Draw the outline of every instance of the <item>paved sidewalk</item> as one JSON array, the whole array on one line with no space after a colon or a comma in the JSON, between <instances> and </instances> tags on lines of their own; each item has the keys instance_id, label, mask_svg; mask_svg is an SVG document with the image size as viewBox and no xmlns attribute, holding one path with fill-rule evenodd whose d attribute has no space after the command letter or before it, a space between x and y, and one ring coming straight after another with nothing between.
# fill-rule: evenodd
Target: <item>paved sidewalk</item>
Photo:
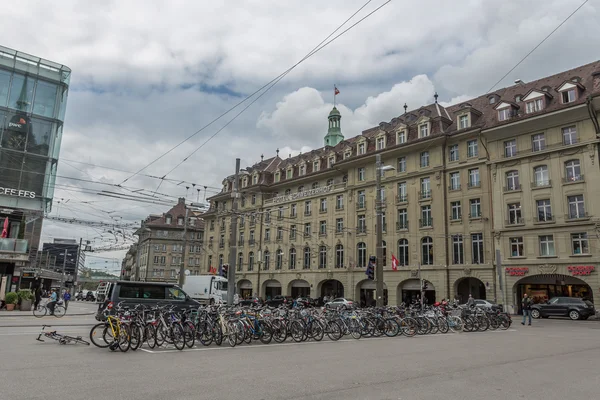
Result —
<instances>
[{"instance_id":1,"label":"paved sidewalk","mask_svg":"<svg viewBox=\"0 0 600 400\"><path fill-rule=\"evenodd\" d=\"M34 317L33 312L31 311L12 311L0 310L0 318L3 317ZM65 315L70 316L76 316L93 315L96 313L92 311L79 311L69 312L68 309Z\"/></svg>"}]
</instances>

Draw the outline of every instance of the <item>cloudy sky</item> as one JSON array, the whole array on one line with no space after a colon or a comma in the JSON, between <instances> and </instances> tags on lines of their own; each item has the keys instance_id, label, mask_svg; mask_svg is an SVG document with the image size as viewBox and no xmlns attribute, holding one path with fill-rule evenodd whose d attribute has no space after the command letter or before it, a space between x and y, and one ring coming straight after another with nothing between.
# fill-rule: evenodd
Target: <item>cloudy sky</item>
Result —
<instances>
[{"instance_id":1,"label":"cloudy sky","mask_svg":"<svg viewBox=\"0 0 600 400\"><path fill-rule=\"evenodd\" d=\"M242 168L260 160L260 155L273 156L278 147L282 156L320 147L327 128L326 117L332 106L333 84L341 90L338 101L342 117L342 130L347 138L402 113L404 102L412 109L431 102L437 90L441 102L454 102L484 93L581 4L584 0L505 0L501 2L478 0L394 0L296 68L230 123L248 101L145 169L143 174L173 179L164 181L141 175L127 180L122 188L112 187L157 158L296 63L364 4L366 0L292 1L259 0L201 1L136 1L26 0L2 4L6 16L0 26L3 45L67 65L73 69L54 204L52 215L100 221L139 221L150 213L161 213L170 207L96 196L100 189L131 194L133 190L159 191L168 202L187 194L191 202L214 194L224 177L234 172L236 156L242 159ZM531 80L597 60L600 43L600 1L591 0L498 86L508 86L516 79ZM43 234L46 240L58 237L89 239L96 246L125 243L106 229L74 226L46 220ZM347 26L382 4L386 0L372 0ZM112 267L112 260L94 259L94 268ZM99 256L119 259L124 252L96 253Z\"/></svg>"}]
</instances>

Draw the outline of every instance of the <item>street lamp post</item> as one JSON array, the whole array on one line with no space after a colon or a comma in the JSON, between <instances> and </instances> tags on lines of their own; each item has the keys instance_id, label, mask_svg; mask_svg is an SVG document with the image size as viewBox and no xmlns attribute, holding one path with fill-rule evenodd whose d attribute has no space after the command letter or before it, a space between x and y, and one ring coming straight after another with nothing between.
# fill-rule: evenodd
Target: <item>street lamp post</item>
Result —
<instances>
[{"instance_id":1,"label":"street lamp post","mask_svg":"<svg viewBox=\"0 0 600 400\"><path fill-rule=\"evenodd\" d=\"M376 303L378 307L383 306L384 298L383 266L383 215L383 200L381 196L381 179L382 175L385 171L394 170L394 167L388 165L382 166L381 155L377 153L376 158L376 239L376 269L375 273L376 283Z\"/></svg>"}]
</instances>

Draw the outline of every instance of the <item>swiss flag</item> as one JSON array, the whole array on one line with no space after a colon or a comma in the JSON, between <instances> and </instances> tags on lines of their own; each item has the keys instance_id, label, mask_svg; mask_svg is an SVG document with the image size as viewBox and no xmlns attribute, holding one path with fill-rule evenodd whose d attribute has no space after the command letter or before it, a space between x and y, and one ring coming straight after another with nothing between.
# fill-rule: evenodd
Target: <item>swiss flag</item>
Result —
<instances>
[{"instance_id":1,"label":"swiss flag","mask_svg":"<svg viewBox=\"0 0 600 400\"><path fill-rule=\"evenodd\" d=\"M392 261L391 259L392 269L393 271L397 271L398 270L398 266L399 262L397 258L392 254Z\"/></svg>"},{"instance_id":2,"label":"swiss flag","mask_svg":"<svg viewBox=\"0 0 600 400\"><path fill-rule=\"evenodd\" d=\"M337 87L334 86L334 95L338 95L340 92Z\"/></svg>"}]
</instances>

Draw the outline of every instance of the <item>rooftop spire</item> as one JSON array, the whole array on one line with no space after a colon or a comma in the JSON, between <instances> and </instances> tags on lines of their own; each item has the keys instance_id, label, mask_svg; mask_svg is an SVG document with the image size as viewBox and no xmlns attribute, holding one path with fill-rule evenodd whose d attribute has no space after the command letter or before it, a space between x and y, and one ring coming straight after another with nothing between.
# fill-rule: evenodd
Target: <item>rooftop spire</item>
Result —
<instances>
[{"instance_id":1,"label":"rooftop spire","mask_svg":"<svg viewBox=\"0 0 600 400\"><path fill-rule=\"evenodd\" d=\"M328 117L329 123L328 132L324 138L324 146L335 146L339 143L345 139L341 132L341 125L340 123L341 119L341 115L338 109L334 106L330 113Z\"/></svg>"}]
</instances>

